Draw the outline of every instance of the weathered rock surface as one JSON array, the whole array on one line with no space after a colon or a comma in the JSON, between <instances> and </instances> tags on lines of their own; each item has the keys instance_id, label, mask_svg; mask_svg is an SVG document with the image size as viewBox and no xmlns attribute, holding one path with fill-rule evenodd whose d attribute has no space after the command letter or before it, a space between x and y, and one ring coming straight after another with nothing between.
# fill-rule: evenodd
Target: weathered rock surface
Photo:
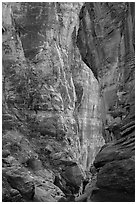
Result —
<instances>
[{"instance_id":1,"label":"weathered rock surface","mask_svg":"<svg viewBox=\"0 0 137 204\"><path fill-rule=\"evenodd\" d=\"M83 60L91 69L98 80L100 85L102 114L103 126L103 135L107 144L103 146L101 150L95 158L94 164L98 171L97 180L97 185L100 189L93 198L93 201L134 201L134 192L135 184L134 169L135 129L135 96L134 89L135 79L134 44L135 28L134 3L115 3L85 3L81 10L79 18L80 18L80 25L78 33L77 42Z\"/></svg>"},{"instance_id":2,"label":"weathered rock surface","mask_svg":"<svg viewBox=\"0 0 137 204\"><path fill-rule=\"evenodd\" d=\"M129 158L131 159L125 159L121 161L114 161L110 162L103 167L99 172L98 177L97 186L101 188L108 188L114 190L120 191L124 191L125 193L134 194L134 190L133 192L135 186L134 182L135 174L134 170L135 166L134 162L134 158Z\"/></svg>"},{"instance_id":3,"label":"weathered rock surface","mask_svg":"<svg viewBox=\"0 0 137 204\"><path fill-rule=\"evenodd\" d=\"M14 172L10 171L11 172L6 172L6 175L8 182L11 186L13 188L18 190L22 196L28 200L32 200L35 191L34 190L35 188L34 183L27 178L26 179L26 174L22 174L24 173L22 171L20 175L20 172L16 172L18 173Z\"/></svg>"},{"instance_id":4,"label":"weathered rock surface","mask_svg":"<svg viewBox=\"0 0 137 204\"><path fill-rule=\"evenodd\" d=\"M28 178L31 172L36 190L34 194L35 200L43 202L57 200L65 196L60 191L59 195L57 189L53 183L57 184L54 180L50 178L50 182L54 185L55 191L54 197L47 189L51 189L50 184L46 190L37 186L37 182L45 179L49 180L48 168L52 172L54 179L58 174L60 177L60 186L64 185L62 191L68 194L79 191L80 186L85 176L85 170L89 169L91 164L100 148L104 144L104 140L102 136L102 125L100 113L100 106L99 85L92 72L82 60L78 49L76 45L76 38L79 25L79 13L83 3L62 3L46 2L6 3L3 3L3 97L3 167L6 168L14 166L24 168ZM17 185L13 186L18 190ZM44 195L46 192L47 200ZM72 164L75 164L73 168Z\"/></svg>"},{"instance_id":5,"label":"weathered rock surface","mask_svg":"<svg viewBox=\"0 0 137 204\"><path fill-rule=\"evenodd\" d=\"M124 121L127 115L134 113L134 48L134 13L130 14L132 9L134 12L134 4L118 3L85 3L81 10L80 17L80 27L78 33L77 42L82 58L91 69L96 77L99 81L102 100L102 116L104 127L104 137L107 142L122 137L117 133L119 132L118 128ZM128 26L132 28L130 32L128 29ZM126 38L130 38L129 42L127 42ZM111 133L112 138L109 137Z\"/></svg>"},{"instance_id":6,"label":"weathered rock surface","mask_svg":"<svg viewBox=\"0 0 137 204\"><path fill-rule=\"evenodd\" d=\"M117 202L118 201L134 201L135 199L135 149L135 145L134 136L130 137L126 136L126 137L120 139L115 142L112 142L104 147L102 149L96 157L94 164L98 171L97 181L97 185L100 189L95 197L95 200L99 201L98 196L103 193L104 189L107 195L109 195L110 190L111 192L111 197L109 196L101 199L106 200L113 201ZM120 195L121 192L121 197Z\"/></svg>"},{"instance_id":7,"label":"weathered rock surface","mask_svg":"<svg viewBox=\"0 0 137 204\"><path fill-rule=\"evenodd\" d=\"M115 161L121 160L128 159L134 156L135 146L134 147L135 140L134 142L134 137L125 137L120 139L115 142L112 142L103 147L96 157L94 164L96 168L100 168L106 164L110 162Z\"/></svg>"},{"instance_id":8,"label":"weathered rock surface","mask_svg":"<svg viewBox=\"0 0 137 204\"><path fill-rule=\"evenodd\" d=\"M45 202L47 201L46 197L43 197L44 192L50 197L52 201L58 201L60 198L65 196L63 192L56 186L53 184L55 179L55 175L54 174L51 170L45 169L44 168L41 161L38 157L38 155L35 151L34 146L32 146L28 140L28 139L16 131L9 131L3 138L3 143L5 147L5 152L9 152L11 153L7 157L3 157L2 161L3 167L3 201L36 201ZM15 190L15 195L11 192ZM9 189L8 191L6 190Z\"/></svg>"},{"instance_id":9,"label":"weathered rock surface","mask_svg":"<svg viewBox=\"0 0 137 204\"><path fill-rule=\"evenodd\" d=\"M84 3L32 2L5 3L3 5L3 26L2 30L3 38L3 161L3 201L35 201L42 202L67 200L74 200L73 194L77 194L93 162L98 171L96 184L99 189L90 196L89 188L87 201L134 201L134 140L135 130L134 75L134 54L135 40L134 34L135 28L134 3L116 3L110 2L94 3L90 2ZM13 178L17 176L17 181L13 184Z\"/></svg>"},{"instance_id":10,"label":"weathered rock surface","mask_svg":"<svg viewBox=\"0 0 137 204\"><path fill-rule=\"evenodd\" d=\"M2 178L2 200L6 202L10 201L11 202L23 202L24 200L21 195L19 191L17 189L13 189L9 184L6 177L3 175Z\"/></svg>"}]
</instances>

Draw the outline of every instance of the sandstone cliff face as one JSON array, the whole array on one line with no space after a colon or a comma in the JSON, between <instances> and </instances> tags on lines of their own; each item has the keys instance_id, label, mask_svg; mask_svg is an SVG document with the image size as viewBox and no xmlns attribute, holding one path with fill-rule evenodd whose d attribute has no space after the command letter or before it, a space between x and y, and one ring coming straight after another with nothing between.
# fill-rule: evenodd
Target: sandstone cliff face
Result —
<instances>
[{"instance_id":1,"label":"sandstone cliff face","mask_svg":"<svg viewBox=\"0 0 137 204\"><path fill-rule=\"evenodd\" d=\"M77 42L83 61L88 65L93 72L95 77L98 79L100 87L102 117L103 125L103 136L107 144L102 149L97 156L94 162L95 167L98 169L97 184L100 189L93 199L96 201L134 201L134 153L135 119L135 103L134 99L135 95L134 91L135 83L134 74L135 76L134 56L135 52L134 48L135 44L134 35L135 37L135 28L134 3L85 3L80 12L80 24L78 33Z\"/></svg>"},{"instance_id":2,"label":"sandstone cliff face","mask_svg":"<svg viewBox=\"0 0 137 204\"><path fill-rule=\"evenodd\" d=\"M119 124L128 114L133 107L128 108L130 103L129 100L133 100L134 94L134 17L133 10L134 4L108 3L86 3L81 10L80 19L80 26L78 34L78 38L77 43L81 53L83 59L88 65L91 69L98 80L100 84L101 93L102 101L102 117L106 131L104 137L106 136L106 142L107 140L107 131L112 132L112 138L109 137L108 140L118 139L118 134L115 134L115 129L111 131L111 128Z\"/></svg>"},{"instance_id":3,"label":"sandstone cliff face","mask_svg":"<svg viewBox=\"0 0 137 204\"><path fill-rule=\"evenodd\" d=\"M3 147L4 183L3 200L8 201L28 201L32 200L37 201L57 201L66 194L77 193L82 181L85 176L85 171L89 169L91 164L100 148L104 143L102 135L102 125L100 104L99 85L91 70L82 60L78 49L76 43L79 25L79 13L83 3L47 3L43 2L35 3L3 3L3 133ZM24 184L27 182L31 185L27 190ZM14 186L13 181L17 177L18 181ZM15 197L11 192L16 189ZM24 173L28 175L24 181ZM7 189L10 189L9 194L7 194ZM25 189L20 186L21 182Z\"/></svg>"},{"instance_id":4,"label":"sandstone cliff face","mask_svg":"<svg viewBox=\"0 0 137 204\"><path fill-rule=\"evenodd\" d=\"M134 71L135 23L134 3L88 3L26 2L18 3L3 3L3 26L2 30L3 38L3 134L3 201L36 201L40 202L61 201L67 196L69 201L75 201L70 195L78 193L82 182L86 177L86 173L93 170L90 165L94 162L97 172L97 176L94 181L90 180L89 187L85 187L84 201L134 201L134 138L135 134ZM95 172L91 172L94 178ZM94 183L97 188L93 189Z\"/></svg>"}]
</instances>

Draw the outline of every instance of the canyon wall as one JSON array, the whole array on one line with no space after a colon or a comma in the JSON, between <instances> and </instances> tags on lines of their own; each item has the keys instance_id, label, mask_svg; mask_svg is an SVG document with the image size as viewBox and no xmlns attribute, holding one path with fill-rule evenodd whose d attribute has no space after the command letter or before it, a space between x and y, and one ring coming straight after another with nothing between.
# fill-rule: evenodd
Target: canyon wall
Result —
<instances>
[{"instance_id":1,"label":"canyon wall","mask_svg":"<svg viewBox=\"0 0 137 204\"><path fill-rule=\"evenodd\" d=\"M90 68L93 71L94 75L98 80L100 86L101 104L101 112L103 124L103 134L106 144L96 157L94 164L98 171L97 180L97 184L100 189L93 200L96 201L134 201L135 180L134 164L135 148L135 58L135 7L134 3L115 3L111 2L105 3L99 3L85 3L81 10L79 17L80 17L80 24L77 39L77 46L78 46L83 60Z\"/></svg>"},{"instance_id":2,"label":"canyon wall","mask_svg":"<svg viewBox=\"0 0 137 204\"><path fill-rule=\"evenodd\" d=\"M135 52L135 18L134 3L95 2L79 3L37 2L28 2L8 3L3 3L2 29L3 91L3 149L2 153L3 171L3 201L36 201L40 202L57 201L73 201L80 194L85 193L86 197L84 201L96 201L100 202L107 201L134 201L135 179L134 171L135 127L135 64L134 60ZM89 190L84 189L83 184L89 181ZM95 176L96 182L91 178Z\"/></svg>"},{"instance_id":3,"label":"canyon wall","mask_svg":"<svg viewBox=\"0 0 137 204\"><path fill-rule=\"evenodd\" d=\"M24 3L3 3L3 26L2 30L3 36L3 167L3 201L26 201L30 200L39 201L56 201L65 195L72 193L77 193L81 184L94 159L104 142L102 135L101 105L99 84L92 71L83 61L76 44L79 26L79 13L83 3L58 3L54 2L48 3L42 2L36 3L32 2ZM26 179L30 186L25 190ZM17 176L19 183L12 183ZM26 171L27 178L23 178ZM16 190L15 196L11 192ZM55 193L50 193L52 188ZM22 190L20 183L24 186ZM61 189L60 191L57 186Z\"/></svg>"}]
</instances>

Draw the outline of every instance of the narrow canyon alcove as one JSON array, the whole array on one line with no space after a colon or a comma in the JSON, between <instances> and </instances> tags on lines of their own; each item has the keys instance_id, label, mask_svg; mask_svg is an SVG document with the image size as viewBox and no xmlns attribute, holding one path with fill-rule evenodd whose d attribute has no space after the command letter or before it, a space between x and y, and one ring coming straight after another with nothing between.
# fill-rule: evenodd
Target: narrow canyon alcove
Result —
<instances>
[{"instance_id":1,"label":"narrow canyon alcove","mask_svg":"<svg viewBox=\"0 0 137 204\"><path fill-rule=\"evenodd\" d=\"M134 202L135 178L135 157L134 153L135 145L135 51L135 2L72 2L2 2L2 62L3 66L2 75L3 94L2 99L2 170L2 199L6 202L102 202Z\"/></svg>"}]
</instances>

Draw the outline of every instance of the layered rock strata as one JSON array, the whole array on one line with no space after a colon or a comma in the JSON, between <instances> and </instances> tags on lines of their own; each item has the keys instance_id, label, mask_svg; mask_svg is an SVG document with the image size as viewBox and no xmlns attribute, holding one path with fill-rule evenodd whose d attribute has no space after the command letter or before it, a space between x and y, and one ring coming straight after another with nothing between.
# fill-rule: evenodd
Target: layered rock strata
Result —
<instances>
[{"instance_id":1,"label":"layered rock strata","mask_svg":"<svg viewBox=\"0 0 137 204\"><path fill-rule=\"evenodd\" d=\"M105 143L102 135L102 123L100 113L100 106L99 85L92 72L86 64L82 60L78 49L76 45L76 38L79 26L79 13L83 3L50 3L42 2L36 3L32 2L20 3L3 3L3 107L3 155L5 155L3 159L3 183L3 201L39 201L43 202L50 201L58 201L61 197L77 193L83 180L86 176L86 172L89 168L101 146ZM52 174L54 178L50 179L48 171ZM12 196L12 191L16 191L16 197ZM19 178L14 185L13 180L17 178ZM7 195L7 189L11 189ZM25 186L28 185L28 192ZM27 177L23 178L26 173Z\"/></svg>"},{"instance_id":2,"label":"layered rock strata","mask_svg":"<svg viewBox=\"0 0 137 204\"><path fill-rule=\"evenodd\" d=\"M100 189L93 199L96 201L134 201L134 178L134 153L135 139L134 141L135 133L135 95L134 91L135 85L135 64L134 60L135 50L134 51L135 43L135 28L134 3L85 3L81 10L79 18L80 18L80 24L78 33L77 42L83 61L88 65L93 72L95 77L97 78L100 86L102 118L103 124L103 136L107 144L104 146L96 157L94 164L98 171L97 180L97 185Z\"/></svg>"},{"instance_id":3,"label":"layered rock strata","mask_svg":"<svg viewBox=\"0 0 137 204\"><path fill-rule=\"evenodd\" d=\"M118 3L108 2L88 3L26 2L18 3L3 3L3 26L2 30L3 42L3 158L3 201L32 201L36 202L61 201L134 201L134 147L135 125L134 79L135 71L134 66L135 32L135 20L134 3ZM83 181L91 170L90 182L86 187L82 186ZM83 195L75 199L73 195L81 194L85 191ZM90 167L93 162L97 172Z\"/></svg>"}]
</instances>

